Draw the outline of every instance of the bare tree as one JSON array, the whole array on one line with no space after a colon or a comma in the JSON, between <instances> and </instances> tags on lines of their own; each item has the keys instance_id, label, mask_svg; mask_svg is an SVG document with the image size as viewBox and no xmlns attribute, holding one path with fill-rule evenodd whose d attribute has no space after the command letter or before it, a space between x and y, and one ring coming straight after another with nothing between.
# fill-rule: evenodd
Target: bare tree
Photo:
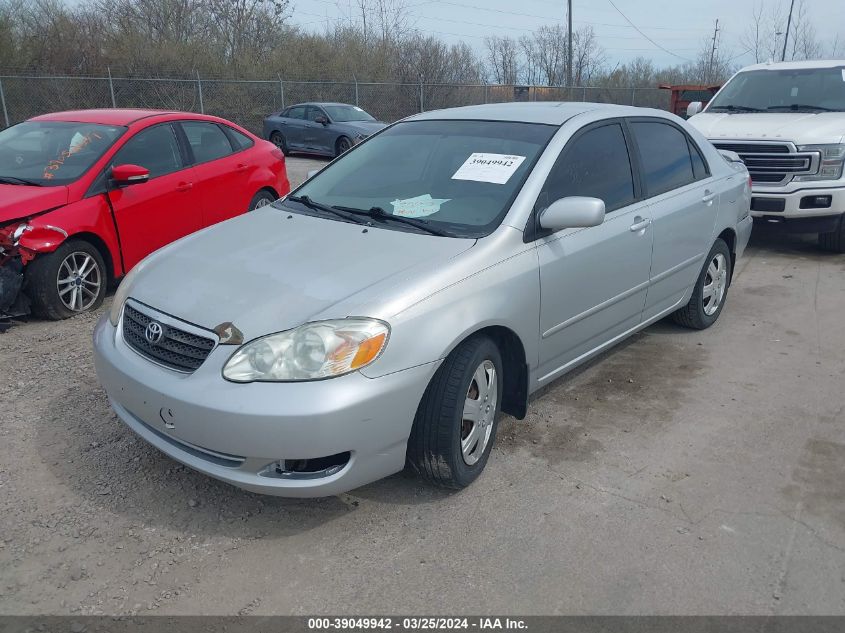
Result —
<instances>
[{"instance_id":1,"label":"bare tree","mask_svg":"<svg viewBox=\"0 0 845 633\"><path fill-rule=\"evenodd\" d=\"M487 55L488 64L494 83L505 84L514 84L518 82L519 68L519 53L516 41L512 38L504 36L489 36L484 39Z\"/></svg>"}]
</instances>

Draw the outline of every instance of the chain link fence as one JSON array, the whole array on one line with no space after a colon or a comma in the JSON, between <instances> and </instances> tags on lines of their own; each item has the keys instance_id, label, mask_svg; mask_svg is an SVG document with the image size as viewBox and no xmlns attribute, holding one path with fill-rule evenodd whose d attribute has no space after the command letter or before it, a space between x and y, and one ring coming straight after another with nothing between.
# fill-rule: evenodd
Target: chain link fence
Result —
<instances>
[{"instance_id":1,"label":"chain link fence","mask_svg":"<svg viewBox=\"0 0 845 633\"><path fill-rule=\"evenodd\" d=\"M122 107L127 108L149 108L198 112L216 115L236 122L257 134L261 134L263 118L292 104L313 101L330 101L356 104L380 120L391 122L422 111L468 105L522 101L581 101L622 104L669 109L669 91L653 88L558 87L479 84L387 83L347 81L229 80L195 78L183 79L101 77L0 76L0 125L8 126L43 113L74 109Z\"/></svg>"}]
</instances>

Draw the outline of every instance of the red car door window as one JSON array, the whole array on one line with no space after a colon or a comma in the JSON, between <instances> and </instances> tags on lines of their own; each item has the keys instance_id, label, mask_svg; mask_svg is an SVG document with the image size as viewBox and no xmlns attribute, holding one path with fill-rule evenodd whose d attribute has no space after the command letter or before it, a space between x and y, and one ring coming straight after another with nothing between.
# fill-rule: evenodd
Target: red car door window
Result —
<instances>
[{"instance_id":1,"label":"red car door window","mask_svg":"<svg viewBox=\"0 0 845 633\"><path fill-rule=\"evenodd\" d=\"M150 170L150 178L148 182L110 190L109 194L119 231L125 267L129 269L151 252L186 235L202 228L202 208L194 187L196 177L192 168L185 165L173 127L169 124L161 124L143 130L127 140L114 156L111 165L134 164Z\"/></svg>"},{"instance_id":2,"label":"red car door window","mask_svg":"<svg viewBox=\"0 0 845 633\"><path fill-rule=\"evenodd\" d=\"M184 121L182 126L197 164L209 162L231 154L233 150L232 145L224 131L217 125L213 123L194 121Z\"/></svg>"}]
</instances>

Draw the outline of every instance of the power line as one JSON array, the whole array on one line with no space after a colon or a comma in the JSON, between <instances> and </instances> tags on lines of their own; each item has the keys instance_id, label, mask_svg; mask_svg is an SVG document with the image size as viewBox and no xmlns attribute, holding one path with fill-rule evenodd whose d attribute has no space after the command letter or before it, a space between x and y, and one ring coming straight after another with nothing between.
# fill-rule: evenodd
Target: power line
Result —
<instances>
[{"instance_id":1,"label":"power line","mask_svg":"<svg viewBox=\"0 0 845 633\"><path fill-rule=\"evenodd\" d=\"M639 33L648 41L661 50L673 56L683 60L692 62L692 60L667 49L653 40L641 30L614 4L613 0L608 0L612 7Z\"/></svg>"}]
</instances>

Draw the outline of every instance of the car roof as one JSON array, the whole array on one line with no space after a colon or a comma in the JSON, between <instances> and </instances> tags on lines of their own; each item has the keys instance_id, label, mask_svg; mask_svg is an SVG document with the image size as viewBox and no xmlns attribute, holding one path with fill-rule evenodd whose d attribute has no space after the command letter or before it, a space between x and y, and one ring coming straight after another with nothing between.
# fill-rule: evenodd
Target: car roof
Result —
<instances>
[{"instance_id":1,"label":"car roof","mask_svg":"<svg viewBox=\"0 0 845 633\"><path fill-rule=\"evenodd\" d=\"M146 109L89 109L58 112L46 114L34 117L29 120L38 121L68 121L84 123L96 123L110 125L129 125L139 120L157 116L178 115L188 115L193 117L198 115L173 111Z\"/></svg>"},{"instance_id":2,"label":"car roof","mask_svg":"<svg viewBox=\"0 0 845 633\"><path fill-rule=\"evenodd\" d=\"M357 107L353 105L345 103L337 102L302 102L304 103L299 103L288 106L288 108L292 107L303 106L334 106Z\"/></svg>"},{"instance_id":3,"label":"car roof","mask_svg":"<svg viewBox=\"0 0 845 633\"><path fill-rule=\"evenodd\" d=\"M753 70L786 70L801 69L828 68L845 66L845 59L838 60L832 59L830 60L814 60L800 61L778 62L767 62L744 67L738 72L743 72Z\"/></svg>"},{"instance_id":4,"label":"car roof","mask_svg":"<svg viewBox=\"0 0 845 633\"><path fill-rule=\"evenodd\" d=\"M560 126L574 116L588 112L603 115L608 118L626 116L655 116L666 117L667 112L655 109L609 104L582 102L512 102L458 107L431 111L411 116L404 120L485 120L536 123Z\"/></svg>"}]
</instances>

